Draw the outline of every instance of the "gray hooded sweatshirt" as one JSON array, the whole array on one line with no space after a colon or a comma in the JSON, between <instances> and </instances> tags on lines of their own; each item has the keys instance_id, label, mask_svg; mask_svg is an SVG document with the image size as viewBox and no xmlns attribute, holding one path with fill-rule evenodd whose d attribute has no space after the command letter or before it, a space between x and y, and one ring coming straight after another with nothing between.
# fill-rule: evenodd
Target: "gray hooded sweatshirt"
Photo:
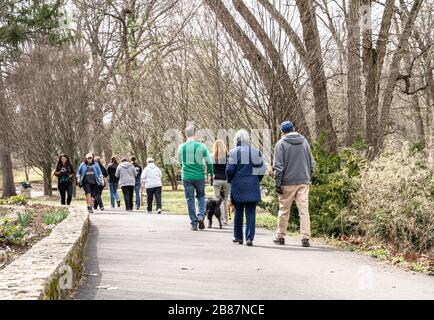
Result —
<instances>
[{"instance_id":1,"label":"gray hooded sweatshirt","mask_svg":"<svg viewBox=\"0 0 434 320\"><path fill-rule=\"evenodd\" d=\"M276 187L292 185L309 184L311 183L311 176L315 168L316 163L312 155L311 148L305 137L295 132L286 135L276 144L274 158L274 166L273 166L275 177L275 183Z\"/></svg>"},{"instance_id":2,"label":"gray hooded sweatshirt","mask_svg":"<svg viewBox=\"0 0 434 320\"><path fill-rule=\"evenodd\" d=\"M136 182L136 171L134 165L128 162L122 162L117 168L115 176L119 178L119 187L134 186L135 186Z\"/></svg>"}]
</instances>

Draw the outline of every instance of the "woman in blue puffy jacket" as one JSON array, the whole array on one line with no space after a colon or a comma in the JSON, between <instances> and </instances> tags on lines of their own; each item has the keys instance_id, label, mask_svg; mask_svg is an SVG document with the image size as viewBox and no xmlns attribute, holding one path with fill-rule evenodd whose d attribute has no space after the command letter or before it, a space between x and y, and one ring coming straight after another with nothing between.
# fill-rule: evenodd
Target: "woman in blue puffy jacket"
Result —
<instances>
[{"instance_id":1,"label":"woman in blue puffy jacket","mask_svg":"<svg viewBox=\"0 0 434 320\"><path fill-rule=\"evenodd\" d=\"M95 197L97 194L97 186L104 186L104 178L100 166L96 163L94 159L94 155L89 153L86 157L85 161L80 165L77 171L77 182L81 188L82 186L86 196L87 208L89 213L93 213L92 207L94 202Z\"/></svg>"},{"instance_id":2,"label":"woman in blue puffy jacket","mask_svg":"<svg viewBox=\"0 0 434 320\"><path fill-rule=\"evenodd\" d=\"M234 235L233 242L243 244L243 223L244 211L246 215L246 225L245 236L247 245L252 247L255 234L256 214L256 209L257 203L261 201L260 183L266 171L261 152L250 144L249 133L245 130L239 130L235 136L235 144L238 146L229 152L229 157L226 171L227 175L227 180L231 185L231 201L234 205L235 209L234 226Z\"/></svg>"}]
</instances>

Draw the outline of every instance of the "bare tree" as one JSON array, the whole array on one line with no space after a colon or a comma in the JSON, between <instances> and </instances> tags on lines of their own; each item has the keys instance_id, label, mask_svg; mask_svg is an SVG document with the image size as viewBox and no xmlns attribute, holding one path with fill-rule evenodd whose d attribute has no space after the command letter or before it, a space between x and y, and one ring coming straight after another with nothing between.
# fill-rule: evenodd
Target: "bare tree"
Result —
<instances>
[{"instance_id":1,"label":"bare tree","mask_svg":"<svg viewBox=\"0 0 434 320\"><path fill-rule=\"evenodd\" d=\"M42 169L44 183L44 194L52 196L52 169L54 161L60 153L67 152L76 165L80 156L79 148L82 137L91 135L92 127L88 132L88 124L92 125L93 114L88 109L89 97L87 86L89 82L85 69L86 60L82 54L47 46L35 46L28 54L20 59L16 70L10 78L14 104L18 106L13 123L13 127L16 134L16 144L20 152L32 166Z\"/></svg>"}]
</instances>

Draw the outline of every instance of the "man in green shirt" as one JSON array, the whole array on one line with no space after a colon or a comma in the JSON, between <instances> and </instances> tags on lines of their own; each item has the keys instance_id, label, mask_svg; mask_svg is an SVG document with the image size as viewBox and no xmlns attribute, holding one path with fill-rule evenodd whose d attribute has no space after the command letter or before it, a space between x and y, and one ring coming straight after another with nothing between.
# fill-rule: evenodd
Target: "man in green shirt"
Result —
<instances>
[{"instance_id":1,"label":"man in green shirt","mask_svg":"<svg viewBox=\"0 0 434 320\"><path fill-rule=\"evenodd\" d=\"M205 194L205 182L204 163L206 163L209 174L214 175L213 163L207 147L202 143L195 140L195 128L192 126L186 129L187 142L181 145L178 149L178 160L182 167L182 180L190 218L193 231L197 231L199 224L199 229L203 230L206 227L204 222L205 216L206 203ZM199 214L196 216L195 198L195 191L198 202Z\"/></svg>"}]
</instances>

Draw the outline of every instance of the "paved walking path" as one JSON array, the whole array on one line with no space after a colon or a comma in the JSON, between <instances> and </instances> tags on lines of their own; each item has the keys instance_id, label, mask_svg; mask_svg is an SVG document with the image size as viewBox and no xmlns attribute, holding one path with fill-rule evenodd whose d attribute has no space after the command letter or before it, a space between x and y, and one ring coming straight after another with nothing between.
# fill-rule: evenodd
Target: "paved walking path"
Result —
<instances>
[{"instance_id":1,"label":"paved walking path","mask_svg":"<svg viewBox=\"0 0 434 320\"><path fill-rule=\"evenodd\" d=\"M258 229L254 248L231 243L232 229L229 225L222 230L216 229L195 232L189 231L188 216L156 215L147 215L143 213L129 213L112 211L92 215L87 252L86 276L74 299L190 299L194 300L211 299L256 299L260 300L275 299L434 299L434 277L402 271L394 267L381 265L378 260L348 252L317 246L314 242L312 248L301 248L298 239L290 238L285 247L277 247L271 242L273 233Z\"/></svg>"}]
</instances>

